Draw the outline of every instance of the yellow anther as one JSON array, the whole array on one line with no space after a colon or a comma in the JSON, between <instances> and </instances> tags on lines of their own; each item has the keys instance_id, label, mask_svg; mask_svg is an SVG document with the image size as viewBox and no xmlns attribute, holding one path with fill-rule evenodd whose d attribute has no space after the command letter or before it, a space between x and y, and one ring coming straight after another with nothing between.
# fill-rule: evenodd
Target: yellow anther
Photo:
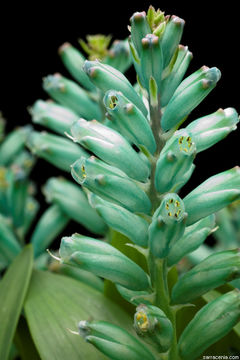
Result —
<instances>
[{"instance_id":1,"label":"yellow anther","mask_svg":"<svg viewBox=\"0 0 240 360\"><path fill-rule=\"evenodd\" d=\"M87 174L86 176L85 167L84 165L81 166L82 174L83 178L86 178Z\"/></svg>"},{"instance_id":2,"label":"yellow anther","mask_svg":"<svg viewBox=\"0 0 240 360\"><path fill-rule=\"evenodd\" d=\"M168 211L169 207L169 205L170 204L166 203L165 207Z\"/></svg>"},{"instance_id":3,"label":"yellow anther","mask_svg":"<svg viewBox=\"0 0 240 360\"><path fill-rule=\"evenodd\" d=\"M168 216L170 216L171 218L172 214L171 212L170 212L168 212Z\"/></svg>"},{"instance_id":4,"label":"yellow anther","mask_svg":"<svg viewBox=\"0 0 240 360\"><path fill-rule=\"evenodd\" d=\"M117 103L117 97L113 96L111 96L111 101L109 105L110 109L114 109L116 107Z\"/></svg>"},{"instance_id":5,"label":"yellow anther","mask_svg":"<svg viewBox=\"0 0 240 360\"><path fill-rule=\"evenodd\" d=\"M180 203L177 199L175 202L175 206L178 207L180 206Z\"/></svg>"},{"instance_id":6,"label":"yellow anther","mask_svg":"<svg viewBox=\"0 0 240 360\"><path fill-rule=\"evenodd\" d=\"M170 199L169 202L171 205L173 203L173 199Z\"/></svg>"},{"instance_id":7,"label":"yellow anther","mask_svg":"<svg viewBox=\"0 0 240 360\"><path fill-rule=\"evenodd\" d=\"M149 325L148 319L146 314L142 312L139 312L136 317L138 324L138 325L141 330L148 330L146 329L150 326Z\"/></svg>"},{"instance_id":8,"label":"yellow anther","mask_svg":"<svg viewBox=\"0 0 240 360\"><path fill-rule=\"evenodd\" d=\"M179 144L182 144L184 137L182 135L179 139Z\"/></svg>"},{"instance_id":9,"label":"yellow anther","mask_svg":"<svg viewBox=\"0 0 240 360\"><path fill-rule=\"evenodd\" d=\"M180 150L185 152L188 153L192 146L192 140L190 136L186 137L187 136L181 136L179 139L179 146Z\"/></svg>"}]
</instances>

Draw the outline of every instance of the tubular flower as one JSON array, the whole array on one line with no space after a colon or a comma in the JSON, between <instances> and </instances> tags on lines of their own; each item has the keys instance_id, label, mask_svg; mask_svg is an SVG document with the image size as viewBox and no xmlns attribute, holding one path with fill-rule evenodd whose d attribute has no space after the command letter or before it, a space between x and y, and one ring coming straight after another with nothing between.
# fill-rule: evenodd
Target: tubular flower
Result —
<instances>
[{"instance_id":1,"label":"tubular flower","mask_svg":"<svg viewBox=\"0 0 240 360\"><path fill-rule=\"evenodd\" d=\"M123 172L116 168L108 165L92 156L89 160L83 157L76 161L72 166L72 176L76 181L91 191L95 193L104 199L124 207L133 212L138 212L149 213L151 209L151 203L145 192Z\"/></svg>"},{"instance_id":2,"label":"tubular flower","mask_svg":"<svg viewBox=\"0 0 240 360\"><path fill-rule=\"evenodd\" d=\"M79 119L71 126L71 132L75 140L87 149L93 152L97 156L109 164L117 167L129 175L128 176L140 181L146 181L149 175L149 168L139 155L119 133L94 120L89 122L83 119Z\"/></svg>"},{"instance_id":3,"label":"tubular flower","mask_svg":"<svg viewBox=\"0 0 240 360\"><path fill-rule=\"evenodd\" d=\"M155 212L153 216L151 225L149 227L149 245L152 252L157 258L162 258L166 257L169 253L172 246L180 239L184 232L186 224L187 214L185 211L184 204L178 195L174 193L169 193L164 197L162 202L159 208Z\"/></svg>"},{"instance_id":4,"label":"tubular flower","mask_svg":"<svg viewBox=\"0 0 240 360\"><path fill-rule=\"evenodd\" d=\"M171 139L167 141L161 153L156 165L155 184L156 187L159 192L164 193L170 191L177 192L188 181L192 174L195 167L193 163L196 153L196 147L191 137L187 131L183 129L181 129L174 134Z\"/></svg>"}]
</instances>

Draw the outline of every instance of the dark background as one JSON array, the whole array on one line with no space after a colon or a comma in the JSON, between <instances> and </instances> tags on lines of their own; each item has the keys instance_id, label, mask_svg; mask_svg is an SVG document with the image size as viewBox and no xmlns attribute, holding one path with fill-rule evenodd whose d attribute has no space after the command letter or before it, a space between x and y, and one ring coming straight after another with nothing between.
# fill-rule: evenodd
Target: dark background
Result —
<instances>
[{"instance_id":1,"label":"dark background","mask_svg":"<svg viewBox=\"0 0 240 360\"><path fill-rule=\"evenodd\" d=\"M130 2L124 3L119 1L103 2L83 1L74 3L68 1L54 6L49 3L35 3L27 6L10 3L1 8L0 33L1 45L0 68L0 108L8 122L8 131L16 126L25 124L31 121L26 108L39 98L47 98L41 87L42 76L56 72L67 74L57 54L58 46L67 41L78 47L77 39L94 33L112 34L113 38L126 38L129 33L127 29L132 12L146 10L151 2L139 1L137 6ZM190 116L190 121L215 111L220 107L225 108L231 106L240 111L239 94L240 73L239 68L239 15L236 2L231 1L218 3L192 1L188 4L187 2L153 1L152 6L159 7L167 14L175 14L185 19L186 23L181 44L188 45L194 56L187 74L197 70L201 65L216 66L222 71L222 77L216 88ZM224 140L212 148L198 155L195 162L197 167L189 183L185 187L182 193L186 193L209 176L235 166L239 161L238 141L240 132L237 130ZM54 175L59 175L60 171L46 164L43 160L39 160L38 165L33 173L33 178L43 185L48 177ZM133 80L134 73L130 71L129 76Z\"/></svg>"}]
</instances>

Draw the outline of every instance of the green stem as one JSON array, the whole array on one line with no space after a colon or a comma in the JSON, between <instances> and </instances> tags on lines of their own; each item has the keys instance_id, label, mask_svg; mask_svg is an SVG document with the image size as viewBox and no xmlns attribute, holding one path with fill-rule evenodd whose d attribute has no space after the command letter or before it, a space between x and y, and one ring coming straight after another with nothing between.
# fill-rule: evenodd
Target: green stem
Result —
<instances>
[{"instance_id":1,"label":"green stem","mask_svg":"<svg viewBox=\"0 0 240 360\"><path fill-rule=\"evenodd\" d=\"M166 266L165 267L166 260L164 259L159 259L153 258L153 280L154 288L156 292L155 305L159 307L165 312L167 316L171 315L169 309L169 299L167 283L167 279Z\"/></svg>"},{"instance_id":2,"label":"green stem","mask_svg":"<svg viewBox=\"0 0 240 360\"><path fill-rule=\"evenodd\" d=\"M174 310L170 304L169 292L167 278L167 268L166 259L159 259L155 258L151 253L149 256L149 262L150 274L155 292L156 293L155 297L155 301L154 305L159 307L166 315L172 323L173 329L173 339L171 347L168 353L168 360L179 360L177 348L176 320L176 315Z\"/></svg>"},{"instance_id":3,"label":"green stem","mask_svg":"<svg viewBox=\"0 0 240 360\"><path fill-rule=\"evenodd\" d=\"M154 212L157 208L158 207L160 202L159 199L159 195L156 190L154 182L155 176L156 167L157 157L153 157L151 160L151 169L150 184L148 192L148 195L152 204L152 211Z\"/></svg>"},{"instance_id":4,"label":"green stem","mask_svg":"<svg viewBox=\"0 0 240 360\"><path fill-rule=\"evenodd\" d=\"M156 155L159 155L164 145L164 142L162 137L161 120L161 116L162 116L161 112L160 103L160 99L158 99L158 104L155 106L151 105L151 103L149 103L150 113L150 119L152 131L156 142L157 147L156 151Z\"/></svg>"},{"instance_id":5,"label":"green stem","mask_svg":"<svg viewBox=\"0 0 240 360\"><path fill-rule=\"evenodd\" d=\"M148 262L151 280L155 293L155 305L162 309L166 315L172 323L173 329L173 339L171 347L167 355L166 355L168 360L179 360L177 348L176 319L176 315L174 309L170 305L170 301L168 284L168 280L167 259L158 259L153 256L150 251L149 255ZM150 119L152 131L156 142L157 147L154 156L151 161L151 173L149 190L148 194L152 203L153 207L153 212L159 206L160 200L160 196L156 190L154 180L155 178L156 164L160 154L165 144L166 140L164 137L161 127L161 115L160 98L158 97L157 103L154 107L149 101L150 115Z\"/></svg>"},{"instance_id":6,"label":"green stem","mask_svg":"<svg viewBox=\"0 0 240 360\"><path fill-rule=\"evenodd\" d=\"M103 102L104 93L100 90L98 89L97 101L102 115L101 122L105 122L104 121L106 117L106 109Z\"/></svg>"},{"instance_id":7,"label":"green stem","mask_svg":"<svg viewBox=\"0 0 240 360\"><path fill-rule=\"evenodd\" d=\"M168 360L180 360L178 353L177 345L177 341L176 324L176 314L174 310L172 308L171 310L172 314L172 318L170 320L172 321L173 329L173 338L172 345L169 352L169 356Z\"/></svg>"},{"instance_id":8,"label":"green stem","mask_svg":"<svg viewBox=\"0 0 240 360\"><path fill-rule=\"evenodd\" d=\"M156 164L159 157L161 151L165 144L165 140L162 134L161 123L161 115L160 100L158 97L158 101L156 105L154 107L149 101L150 117L150 121L153 134L155 139L156 145L156 151L154 155L151 159L151 168L150 185L148 193L148 195L152 203L152 206L154 212L158 206L160 202L159 199L159 195L157 191L156 190L154 182L156 169Z\"/></svg>"}]
</instances>

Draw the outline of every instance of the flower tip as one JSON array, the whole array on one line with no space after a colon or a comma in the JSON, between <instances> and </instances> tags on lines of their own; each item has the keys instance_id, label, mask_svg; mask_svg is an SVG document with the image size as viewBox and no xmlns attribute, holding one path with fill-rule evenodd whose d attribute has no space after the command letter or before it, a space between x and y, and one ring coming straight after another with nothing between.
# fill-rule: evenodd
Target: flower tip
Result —
<instances>
[{"instance_id":1,"label":"flower tip","mask_svg":"<svg viewBox=\"0 0 240 360\"><path fill-rule=\"evenodd\" d=\"M93 65L93 61L87 60L85 60L83 64L83 72L84 70L87 74L88 72L92 66Z\"/></svg>"},{"instance_id":2,"label":"flower tip","mask_svg":"<svg viewBox=\"0 0 240 360\"><path fill-rule=\"evenodd\" d=\"M60 81L62 77L63 76L59 73L56 73L52 75L49 75L43 78L43 86L44 90L51 90L58 89L62 91L63 91L65 87L63 83Z\"/></svg>"},{"instance_id":3,"label":"flower tip","mask_svg":"<svg viewBox=\"0 0 240 360\"><path fill-rule=\"evenodd\" d=\"M237 124L239 121L239 117L237 112L234 108L230 107L223 110L225 116L228 117L232 117L230 118L234 119L235 124Z\"/></svg>"},{"instance_id":4,"label":"flower tip","mask_svg":"<svg viewBox=\"0 0 240 360\"><path fill-rule=\"evenodd\" d=\"M131 23L133 21L137 22L141 22L146 16L146 12L144 11L140 12L135 12L130 19Z\"/></svg>"},{"instance_id":5,"label":"flower tip","mask_svg":"<svg viewBox=\"0 0 240 360\"><path fill-rule=\"evenodd\" d=\"M199 69L205 72L207 72L210 68L208 66L204 65Z\"/></svg>"},{"instance_id":6,"label":"flower tip","mask_svg":"<svg viewBox=\"0 0 240 360\"><path fill-rule=\"evenodd\" d=\"M58 49L59 56L60 55L63 53L64 53L64 51L68 48L72 46L69 42L66 42L62 44Z\"/></svg>"},{"instance_id":7,"label":"flower tip","mask_svg":"<svg viewBox=\"0 0 240 360\"><path fill-rule=\"evenodd\" d=\"M97 61L94 61L86 60L83 65L83 70L88 76L92 78L95 77L97 70L96 66L94 65L97 65Z\"/></svg>"},{"instance_id":8,"label":"flower tip","mask_svg":"<svg viewBox=\"0 0 240 360\"><path fill-rule=\"evenodd\" d=\"M240 166L237 165L232 169L236 171L236 173L240 173Z\"/></svg>"},{"instance_id":9,"label":"flower tip","mask_svg":"<svg viewBox=\"0 0 240 360\"><path fill-rule=\"evenodd\" d=\"M210 81L210 82L217 83L221 77L221 72L217 67L213 67L208 69L206 75L206 79Z\"/></svg>"},{"instance_id":10,"label":"flower tip","mask_svg":"<svg viewBox=\"0 0 240 360\"><path fill-rule=\"evenodd\" d=\"M171 19L176 25L183 26L185 25L185 20L175 15L172 15Z\"/></svg>"},{"instance_id":11,"label":"flower tip","mask_svg":"<svg viewBox=\"0 0 240 360\"><path fill-rule=\"evenodd\" d=\"M90 330L88 326L88 322L85 320L81 320L78 325L78 330L80 331L77 333L85 339L89 333L89 329Z\"/></svg>"}]
</instances>

